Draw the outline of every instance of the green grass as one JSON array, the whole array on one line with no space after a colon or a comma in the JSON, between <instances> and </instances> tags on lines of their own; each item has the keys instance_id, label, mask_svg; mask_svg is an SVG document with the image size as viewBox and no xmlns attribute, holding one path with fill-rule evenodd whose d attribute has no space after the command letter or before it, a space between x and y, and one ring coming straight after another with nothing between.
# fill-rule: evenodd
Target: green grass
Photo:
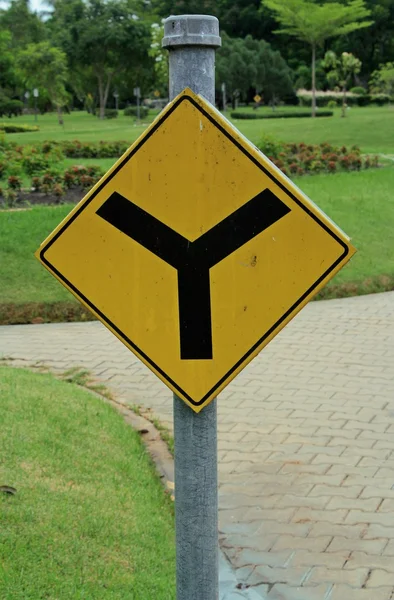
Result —
<instances>
[{"instance_id":1,"label":"green grass","mask_svg":"<svg viewBox=\"0 0 394 600\"><path fill-rule=\"evenodd\" d=\"M334 110L334 117L319 119L286 119L250 121L234 121L235 125L255 144L263 134L271 134L284 141L291 142L319 143L326 141L340 146L357 144L364 153L394 153L394 148L392 132L394 128L394 107L358 107L350 108L345 119L341 118L339 108ZM102 121L84 112L74 112L70 115L65 115L63 128L58 125L56 115L51 113L40 116L38 122L41 131L35 133L13 134L6 134L7 139L16 141L21 144L30 144L48 139L61 140L78 139L82 141L109 140L127 140L131 143L144 131L146 124L137 126L132 118L121 115L116 119ZM14 119L16 123L34 124L34 118L31 114ZM152 111L145 123L151 121L154 116ZM261 107L258 111L269 111L272 109ZM284 110L298 109L298 107L288 107ZM231 109L225 114L229 117Z\"/></svg>"},{"instance_id":2,"label":"green grass","mask_svg":"<svg viewBox=\"0 0 394 600\"><path fill-rule=\"evenodd\" d=\"M326 142L341 146L358 145L363 153L394 153L394 147L392 131L394 130L394 107L379 107L351 108L344 119L340 117L340 109L335 109L333 117L318 119L282 119L249 121L233 121L243 134L256 144L261 134L268 134L287 142L303 142L309 144L315 144Z\"/></svg>"},{"instance_id":3,"label":"green grass","mask_svg":"<svg viewBox=\"0 0 394 600\"><path fill-rule=\"evenodd\" d=\"M28 210L12 212L0 212L0 282L0 303L6 302L21 303L34 301L41 302L48 302L69 300L73 297L44 269L33 255L43 240L71 210L71 204L51 207L39 206Z\"/></svg>"},{"instance_id":4,"label":"green grass","mask_svg":"<svg viewBox=\"0 0 394 600\"><path fill-rule=\"evenodd\" d=\"M314 201L351 237L358 251L356 255L350 262L335 278L335 283L347 283L360 282L366 279L380 275L394 276L394 257L392 249L392 225L394 221L394 204L391 191L394 187L394 168L390 168L349 173L303 177L296 180L297 185ZM53 302L71 300L72 296L40 265L33 255L38 246L70 210L70 204L53 207L36 207L26 211L0 212L0 238L2 242L0 248L0 303Z\"/></svg>"},{"instance_id":5,"label":"green grass","mask_svg":"<svg viewBox=\"0 0 394 600\"><path fill-rule=\"evenodd\" d=\"M334 280L334 284L358 282L381 275L388 275L394 278L394 263L393 242L394 204L392 194L392 190L394 186L394 167L388 167L383 169L358 172L314 176L295 179L296 184L350 236L358 251L348 264L337 275Z\"/></svg>"},{"instance_id":6,"label":"green grass","mask_svg":"<svg viewBox=\"0 0 394 600\"><path fill-rule=\"evenodd\" d=\"M146 119L142 120L141 124L137 124L135 118L123 116L123 110L116 119L101 120L83 111L75 111L68 115L64 115L64 126L59 126L55 112L38 116L37 126L41 129L37 132L27 133L6 134L6 139L15 141L20 144L32 144L46 140L72 140L76 139L83 141L112 140L110 141L127 140L134 141L145 129L147 124L152 121L156 113L151 111ZM35 124L34 115L26 115L12 119L14 123Z\"/></svg>"},{"instance_id":7,"label":"green grass","mask_svg":"<svg viewBox=\"0 0 394 600\"><path fill-rule=\"evenodd\" d=\"M57 380L52 376L4 367L0 367L0 399L1 445L0 484L14 487L18 492L13 496L0 495L0 599L5 600L89 600L99 598L105 600L171 600L175 597L174 583L175 557L172 505L165 495L139 437L110 406L77 386Z\"/></svg>"}]
</instances>

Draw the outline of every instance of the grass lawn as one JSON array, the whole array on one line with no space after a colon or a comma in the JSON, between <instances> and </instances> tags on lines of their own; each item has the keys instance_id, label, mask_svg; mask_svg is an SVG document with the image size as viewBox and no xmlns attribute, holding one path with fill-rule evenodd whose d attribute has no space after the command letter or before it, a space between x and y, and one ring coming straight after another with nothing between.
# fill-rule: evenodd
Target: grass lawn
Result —
<instances>
[{"instance_id":1,"label":"grass lawn","mask_svg":"<svg viewBox=\"0 0 394 600\"><path fill-rule=\"evenodd\" d=\"M18 490L15 496L0 495L0 599L5 600L92 600L172 600L175 596L175 551L172 507L165 495L139 437L110 406L77 386L56 380L52 375L33 374L23 370L0 367L0 397L1 447L0 484L12 486Z\"/></svg>"},{"instance_id":2,"label":"grass lawn","mask_svg":"<svg viewBox=\"0 0 394 600\"><path fill-rule=\"evenodd\" d=\"M351 261L334 277L333 284L361 282L369 278L381 275L386 275L390 277L394 289L394 260L393 245L394 203L392 195L392 191L394 184L394 167L390 167L377 170L306 177L299 178L294 180L297 185L349 235L358 251Z\"/></svg>"},{"instance_id":3,"label":"grass lawn","mask_svg":"<svg viewBox=\"0 0 394 600\"><path fill-rule=\"evenodd\" d=\"M10 141L14 140L19 144L32 144L46 140L72 140L87 141L106 140L110 141L127 140L134 141L145 129L147 124L152 121L157 112L151 111L147 117L138 124L134 118L122 116L124 111L120 111L118 118L101 120L83 111L74 111L69 115L65 114L63 127L58 124L56 113L47 113L39 116L36 124L33 115L26 115L14 118L9 122L33 125L37 124L40 129L36 132L26 133L6 134L6 138Z\"/></svg>"},{"instance_id":4,"label":"grass lawn","mask_svg":"<svg viewBox=\"0 0 394 600\"><path fill-rule=\"evenodd\" d=\"M284 141L291 142L319 143L325 141L342 146L358 145L364 153L381 153L394 154L394 145L392 132L394 131L394 107L358 107L350 108L345 119L340 117L341 109L335 109L333 117L313 119L280 119L244 121L240 120L233 123L255 144L263 134L270 134ZM38 124L41 131L21 134L6 134L7 139L16 141L21 144L28 144L49 139L61 140L61 139L86 141L103 140L127 140L131 143L144 131L146 124L153 119L155 113L151 112L145 123L137 126L131 117L124 117L121 112L117 119L100 121L96 118L84 112L74 112L70 115L65 115L64 127L58 126L56 114L39 115ZM31 114L13 119L15 123L34 124L34 118ZM300 107L289 107L285 110L298 110ZM272 109L261 107L259 111L268 111ZM225 114L229 117L231 110Z\"/></svg>"},{"instance_id":5,"label":"grass lawn","mask_svg":"<svg viewBox=\"0 0 394 600\"><path fill-rule=\"evenodd\" d=\"M394 168L383 168L378 170L303 177L296 180L297 185L314 201L351 237L359 252L336 277L334 282L344 284L363 281L374 276L383 275L394 277L394 257L392 249L392 225L394 221L394 203L390 192L394 187ZM52 302L69 300L73 297L44 269L34 257L33 253L44 239L67 214L72 206L64 206L46 207L42 206L23 211L0 212L0 282L0 303Z\"/></svg>"},{"instance_id":6,"label":"grass lawn","mask_svg":"<svg viewBox=\"0 0 394 600\"><path fill-rule=\"evenodd\" d=\"M0 212L0 303L6 302L21 303L36 301L41 302L50 302L72 299L72 295L49 274L39 263L35 258L33 254L43 240L70 211L73 205L63 205L59 206L39 206L29 210L5 212Z\"/></svg>"}]
</instances>

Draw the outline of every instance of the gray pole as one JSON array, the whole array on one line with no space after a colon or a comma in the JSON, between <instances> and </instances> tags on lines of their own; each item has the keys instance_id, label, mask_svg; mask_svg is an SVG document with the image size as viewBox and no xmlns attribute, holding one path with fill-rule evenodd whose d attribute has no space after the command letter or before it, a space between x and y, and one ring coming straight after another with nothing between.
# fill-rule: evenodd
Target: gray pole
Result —
<instances>
[{"instance_id":1,"label":"gray pole","mask_svg":"<svg viewBox=\"0 0 394 600\"><path fill-rule=\"evenodd\" d=\"M218 496L217 473L217 408L215 399L197 415L181 399L174 395L175 488L176 552L176 574L177 600L218 600ZM164 23L164 36L162 45L169 50L169 83L170 101L187 86L214 104L215 98L215 49L221 45L218 20L214 16L196 15L183 15L167 18Z\"/></svg>"},{"instance_id":2,"label":"gray pole","mask_svg":"<svg viewBox=\"0 0 394 600\"><path fill-rule=\"evenodd\" d=\"M223 112L227 111L226 110L226 84L224 83L222 83L222 94Z\"/></svg>"}]
</instances>

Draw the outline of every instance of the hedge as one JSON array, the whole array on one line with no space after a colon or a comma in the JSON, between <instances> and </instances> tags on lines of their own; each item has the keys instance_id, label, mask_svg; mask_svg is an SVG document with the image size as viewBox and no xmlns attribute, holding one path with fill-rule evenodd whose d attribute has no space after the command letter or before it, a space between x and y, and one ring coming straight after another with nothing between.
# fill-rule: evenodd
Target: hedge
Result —
<instances>
[{"instance_id":1,"label":"hedge","mask_svg":"<svg viewBox=\"0 0 394 600\"><path fill-rule=\"evenodd\" d=\"M261 114L258 113L234 112L231 113L231 118L236 119L266 119L289 118L307 118L311 117L311 113L304 111L296 111L286 112L274 111L276 112ZM329 117L334 115L333 111L329 110L321 111L320 109L316 114L317 117Z\"/></svg>"},{"instance_id":2,"label":"hedge","mask_svg":"<svg viewBox=\"0 0 394 600\"><path fill-rule=\"evenodd\" d=\"M124 109L124 116L131 116L136 117L138 116L137 107L135 106L130 106ZM148 116L149 109L145 106L140 106L139 108L140 114L140 118L144 118Z\"/></svg>"},{"instance_id":3,"label":"hedge","mask_svg":"<svg viewBox=\"0 0 394 600\"><path fill-rule=\"evenodd\" d=\"M0 99L0 117L7 116L10 118L13 116L18 116L22 114L23 110L23 103L19 100L15 100L2 97Z\"/></svg>"},{"instance_id":4,"label":"hedge","mask_svg":"<svg viewBox=\"0 0 394 600\"><path fill-rule=\"evenodd\" d=\"M362 106L373 105L382 106L390 102L390 96L383 94L375 95L365 94L356 96L346 95L346 104L349 106ZM334 101L338 106L342 106L342 97L337 95L327 95L321 96L316 96L316 105L319 107L326 107L328 103ZM312 103L312 99L311 96L304 96L300 95L299 97L300 105L310 107Z\"/></svg>"},{"instance_id":5,"label":"hedge","mask_svg":"<svg viewBox=\"0 0 394 600\"><path fill-rule=\"evenodd\" d=\"M34 132L39 130L38 126L23 125L21 124L17 125L17 124L0 123L0 131L7 133L17 133L30 132Z\"/></svg>"}]
</instances>

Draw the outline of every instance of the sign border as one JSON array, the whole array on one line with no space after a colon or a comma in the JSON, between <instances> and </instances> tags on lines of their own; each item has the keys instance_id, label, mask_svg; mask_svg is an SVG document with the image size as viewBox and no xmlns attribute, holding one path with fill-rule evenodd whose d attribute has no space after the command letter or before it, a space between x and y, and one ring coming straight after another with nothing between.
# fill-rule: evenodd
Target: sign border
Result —
<instances>
[{"instance_id":1,"label":"sign border","mask_svg":"<svg viewBox=\"0 0 394 600\"><path fill-rule=\"evenodd\" d=\"M70 218L66 217L66 223L60 225L58 230L38 251L39 257L43 264L79 298L115 332L117 336L129 346L165 380L193 407L199 408L212 398L217 390L246 362L254 357L251 356L264 341L273 334L290 315L295 312L315 289L336 269L349 253L350 249L342 239L333 231L311 210L296 197L288 188L257 160L231 133L197 102L195 94L187 88L163 114L158 117L156 121L143 137L128 153L125 157L120 159L113 169L97 187L93 189L90 195L81 201L83 205L76 209ZM274 324L201 399L197 401L192 398L148 356L87 298L45 258L45 254L53 244L67 228L90 203L95 197L156 131L160 126L176 109L184 101L189 102L207 118L212 124L277 185L304 211L343 247L343 253Z\"/></svg>"}]
</instances>

